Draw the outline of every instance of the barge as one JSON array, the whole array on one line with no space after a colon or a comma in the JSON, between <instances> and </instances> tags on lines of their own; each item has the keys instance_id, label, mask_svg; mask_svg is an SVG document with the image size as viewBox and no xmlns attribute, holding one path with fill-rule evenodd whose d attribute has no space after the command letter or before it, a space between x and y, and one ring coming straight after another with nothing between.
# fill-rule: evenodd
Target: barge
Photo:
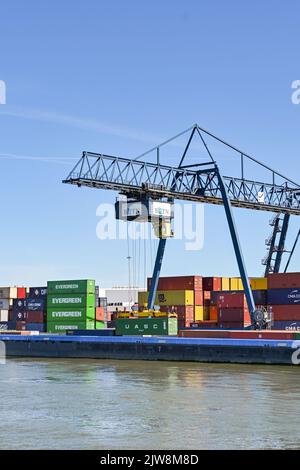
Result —
<instances>
[{"instance_id":1,"label":"barge","mask_svg":"<svg viewBox=\"0 0 300 470\"><path fill-rule=\"evenodd\" d=\"M134 360L186 361L216 363L267 364L297 365L300 360L300 340L235 339L219 338L198 338L127 336L88 336L54 335L43 334L34 336L8 335L3 334L0 339L5 346L6 357L41 358L68 358Z\"/></svg>"}]
</instances>

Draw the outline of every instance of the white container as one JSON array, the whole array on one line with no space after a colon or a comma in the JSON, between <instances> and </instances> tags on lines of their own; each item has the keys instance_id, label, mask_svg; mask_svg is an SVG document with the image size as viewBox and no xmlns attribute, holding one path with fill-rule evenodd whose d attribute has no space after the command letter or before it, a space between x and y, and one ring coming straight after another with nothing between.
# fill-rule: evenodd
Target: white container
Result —
<instances>
[{"instance_id":1,"label":"white container","mask_svg":"<svg viewBox=\"0 0 300 470\"><path fill-rule=\"evenodd\" d=\"M5 310L0 310L0 321L3 322L7 322L8 320L8 318L9 310L7 310L3 309Z\"/></svg>"},{"instance_id":2,"label":"white container","mask_svg":"<svg viewBox=\"0 0 300 470\"><path fill-rule=\"evenodd\" d=\"M12 299L4 299L0 298L0 310L9 310L9 308L12 304Z\"/></svg>"},{"instance_id":3,"label":"white container","mask_svg":"<svg viewBox=\"0 0 300 470\"><path fill-rule=\"evenodd\" d=\"M12 299L17 298L17 287L0 287L0 299Z\"/></svg>"}]
</instances>

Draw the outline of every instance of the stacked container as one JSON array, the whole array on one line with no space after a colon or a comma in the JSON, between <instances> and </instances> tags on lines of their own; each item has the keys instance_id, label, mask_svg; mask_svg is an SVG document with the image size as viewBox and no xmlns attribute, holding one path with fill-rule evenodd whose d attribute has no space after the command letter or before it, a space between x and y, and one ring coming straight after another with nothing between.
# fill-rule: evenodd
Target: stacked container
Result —
<instances>
[{"instance_id":1,"label":"stacked container","mask_svg":"<svg viewBox=\"0 0 300 470\"><path fill-rule=\"evenodd\" d=\"M199 321L205 319L203 291L202 276L194 276L160 277L158 284L158 289L155 301L155 305L159 305L162 312L175 312L177 315L179 328L188 327L194 322L196 317ZM139 292L138 302L141 307L147 304L149 292L143 292ZM148 291L150 290L151 282L151 278L148 278L147 283Z\"/></svg>"},{"instance_id":2,"label":"stacked container","mask_svg":"<svg viewBox=\"0 0 300 470\"><path fill-rule=\"evenodd\" d=\"M273 329L286 329L300 331L300 273L279 273L277 274L270 274L268 278L268 291L267 295L268 305L272 311L273 317Z\"/></svg>"},{"instance_id":3,"label":"stacked container","mask_svg":"<svg viewBox=\"0 0 300 470\"><path fill-rule=\"evenodd\" d=\"M37 331L42 332L46 331L46 317L47 295L47 287L32 287L26 292L25 288L18 289L18 298L13 300L13 305L11 319L14 324L16 330L20 330Z\"/></svg>"},{"instance_id":4,"label":"stacked container","mask_svg":"<svg viewBox=\"0 0 300 470\"><path fill-rule=\"evenodd\" d=\"M64 280L62 281L48 281L48 288L47 311L47 331L51 333L64 333L68 330L75 329L85 330L86 329L95 329L96 325L95 310L96 312L95 297L95 280ZM99 321L96 327L104 327L104 323Z\"/></svg>"},{"instance_id":5,"label":"stacked container","mask_svg":"<svg viewBox=\"0 0 300 470\"><path fill-rule=\"evenodd\" d=\"M15 329L15 325L11 322L12 312L13 300L17 297L18 293L18 287L0 287L0 317L1 329L8 329L12 330Z\"/></svg>"}]
</instances>

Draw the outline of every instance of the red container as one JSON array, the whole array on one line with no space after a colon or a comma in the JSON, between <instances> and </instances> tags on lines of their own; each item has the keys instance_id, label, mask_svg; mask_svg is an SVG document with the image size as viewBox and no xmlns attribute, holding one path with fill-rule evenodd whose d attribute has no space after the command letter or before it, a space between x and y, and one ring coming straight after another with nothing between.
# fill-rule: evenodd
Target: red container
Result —
<instances>
[{"instance_id":1,"label":"red container","mask_svg":"<svg viewBox=\"0 0 300 470\"><path fill-rule=\"evenodd\" d=\"M248 330L246 331L233 331L229 332L230 336L229 337L233 339L259 339L280 340L294 340L296 337L295 332L279 331L271 330L273 331L267 330Z\"/></svg>"},{"instance_id":2,"label":"red container","mask_svg":"<svg viewBox=\"0 0 300 470\"><path fill-rule=\"evenodd\" d=\"M17 297L18 299L22 299L26 298L26 288L22 287L23 288L17 288Z\"/></svg>"},{"instance_id":3,"label":"red container","mask_svg":"<svg viewBox=\"0 0 300 470\"><path fill-rule=\"evenodd\" d=\"M194 306L175 306L177 305L170 307L166 306L162 306L160 307L160 311L169 313L173 311L177 314L178 318L181 318L194 319Z\"/></svg>"},{"instance_id":4,"label":"red container","mask_svg":"<svg viewBox=\"0 0 300 470\"><path fill-rule=\"evenodd\" d=\"M203 306L203 291L201 290L195 290L194 293L194 304L198 306Z\"/></svg>"},{"instance_id":5,"label":"red container","mask_svg":"<svg viewBox=\"0 0 300 470\"><path fill-rule=\"evenodd\" d=\"M104 307L96 307L96 321L103 321L101 322L105 321L105 314Z\"/></svg>"},{"instance_id":6,"label":"red container","mask_svg":"<svg viewBox=\"0 0 300 470\"><path fill-rule=\"evenodd\" d=\"M250 325L250 322L246 322L240 321L242 322L224 322L218 323L219 328L224 329L242 329L245 327Z\"/></svg>"},{"instance_id":7,"label":"red container","mask_svg":"<svg viewBox=\"0 0 300 470\"><path fill-rule=\"evenodd\" d=\"M203 291L203 297L204 301L209 300L211 300L211 291Z\"/></svg>"},{"instance_id":8,"label":"red container","mask_svg":"<svg viewBox=\"0 0 300 470\"><path fill-rule=\"evenodd\" d=\"M218 328L218 325L216 321L208 320L206 321L202 321L192 322L190 326L192 327L190 328L207 329L214 329Z\"/></svg>"},{"instance_id":9,"label":"red container","mask_svg":"<svg viewBox=\"0 0 300 470\"><path fill-rule=\"evenodd\" d=\"M287 288L300 288L300 273L298 272L296 273L282 273L270 274L268 277L268 289Z\"/></svg>"},{"instance_id":10,"label":"red container","mask_svg":"<svg viewBox=\"0 0 300 470\"><path fill-rule=\"evenodd\" d=\"M220 277L203 277L203 290L206 291L221 291L222 289L222 278Z\"/></svg>"},{"instance_id":11,"label":"red container","mask_svg":"<svg viewBox=\"0 0 300 470\"><path fill-rule=\"evenodd\" d=\"M246 298L244 294L245 293L236 292L232 292L224 293L225 292L221 293L217 296L217 306L220 308L245 308L247 307Z\"/></svg>"},{"instance_id":12,"label":"red container","mask_svg":"<svg viewBox=\"0 0 300 470\"><path fill-rule=\"evenodd\" d=\"M275 321L283 321L296 320L300 320L300 305L274 305L270 307L272 307L273 319Z\"/></svg>"},{"instance_id":13,"label":"red container","mask_svg":"<svg viewBox=\"0 0 300 470\"><path fill-rule=\"evenodd\" d=\"M178 336L180 337L199 338L227 338L229 337L229 333L228 331L216 330L211 329L213 330L205 329L199 330L191 328L192 329L186 330L179 330Z\"/></svg>"},{"instance_id":14,"label":"red container","mask_svg":"<svg viewBox=\"0 0 300 470\"><path fill-rule=\"evenodd\" d=\"M172 277L163 277L159 278L158 286L157 290L162 290L160 291L169 290L202 290L202 276L174 276ZM151 282L151 278L147 278L147 290L150 291Z\"/></svg>"},{"instance_id":15,"label":"red container","mask_svg":"<svg viewBox=\"0 0 300 470\"><path fill-rule=\"evenodd\" d=\"M18 321L17 323L16 321L16 330L20 331L22 330L26 330L26 322L22 321Z\"/></svg>"},{"instance_id":16,"label":"red container","mask_svg":"<svg viewBox=\"0 0 300 470\"><path fill-rule=\"evenodd\" d=\"M249 311L247 308L228 308L222 309L224 308L219 308L218 311L218 322L245 322L250 323L251 321Z\"/></svg>"},{"instance_id":17,"label":"red container","mask_svg":"<svg viewBox=\"0 0 300 470\"><path fill-rule=\"evenodd\" d=\"M26 312L26 322L29 323L43 323L45 320L46 314L42 311L30 311Z\"/></svg>"}]
</instances>

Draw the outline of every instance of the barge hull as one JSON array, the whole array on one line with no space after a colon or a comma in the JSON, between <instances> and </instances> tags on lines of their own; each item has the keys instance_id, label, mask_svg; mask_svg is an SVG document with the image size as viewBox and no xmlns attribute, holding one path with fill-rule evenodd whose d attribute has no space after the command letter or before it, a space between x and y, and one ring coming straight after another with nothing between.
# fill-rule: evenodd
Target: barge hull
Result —
<instances>
[{"instance_id":1,"label":"barge hull","mask_svg":"<svg viewBox=\"0 0 300 470\"><path fill-rule=\"evenodd\" d=\"M44 336L40 335L36 337L5 336L0 338L6 344L6 357L47 358L68 358L138 360L184 361L195 362L224 363L261 364L284 364L291 365L295 364L292 359L293 354L300 348L300 341L250 340L202 339L179 338L109 337L80 337Z\"/></svg>"}]
</instances>

